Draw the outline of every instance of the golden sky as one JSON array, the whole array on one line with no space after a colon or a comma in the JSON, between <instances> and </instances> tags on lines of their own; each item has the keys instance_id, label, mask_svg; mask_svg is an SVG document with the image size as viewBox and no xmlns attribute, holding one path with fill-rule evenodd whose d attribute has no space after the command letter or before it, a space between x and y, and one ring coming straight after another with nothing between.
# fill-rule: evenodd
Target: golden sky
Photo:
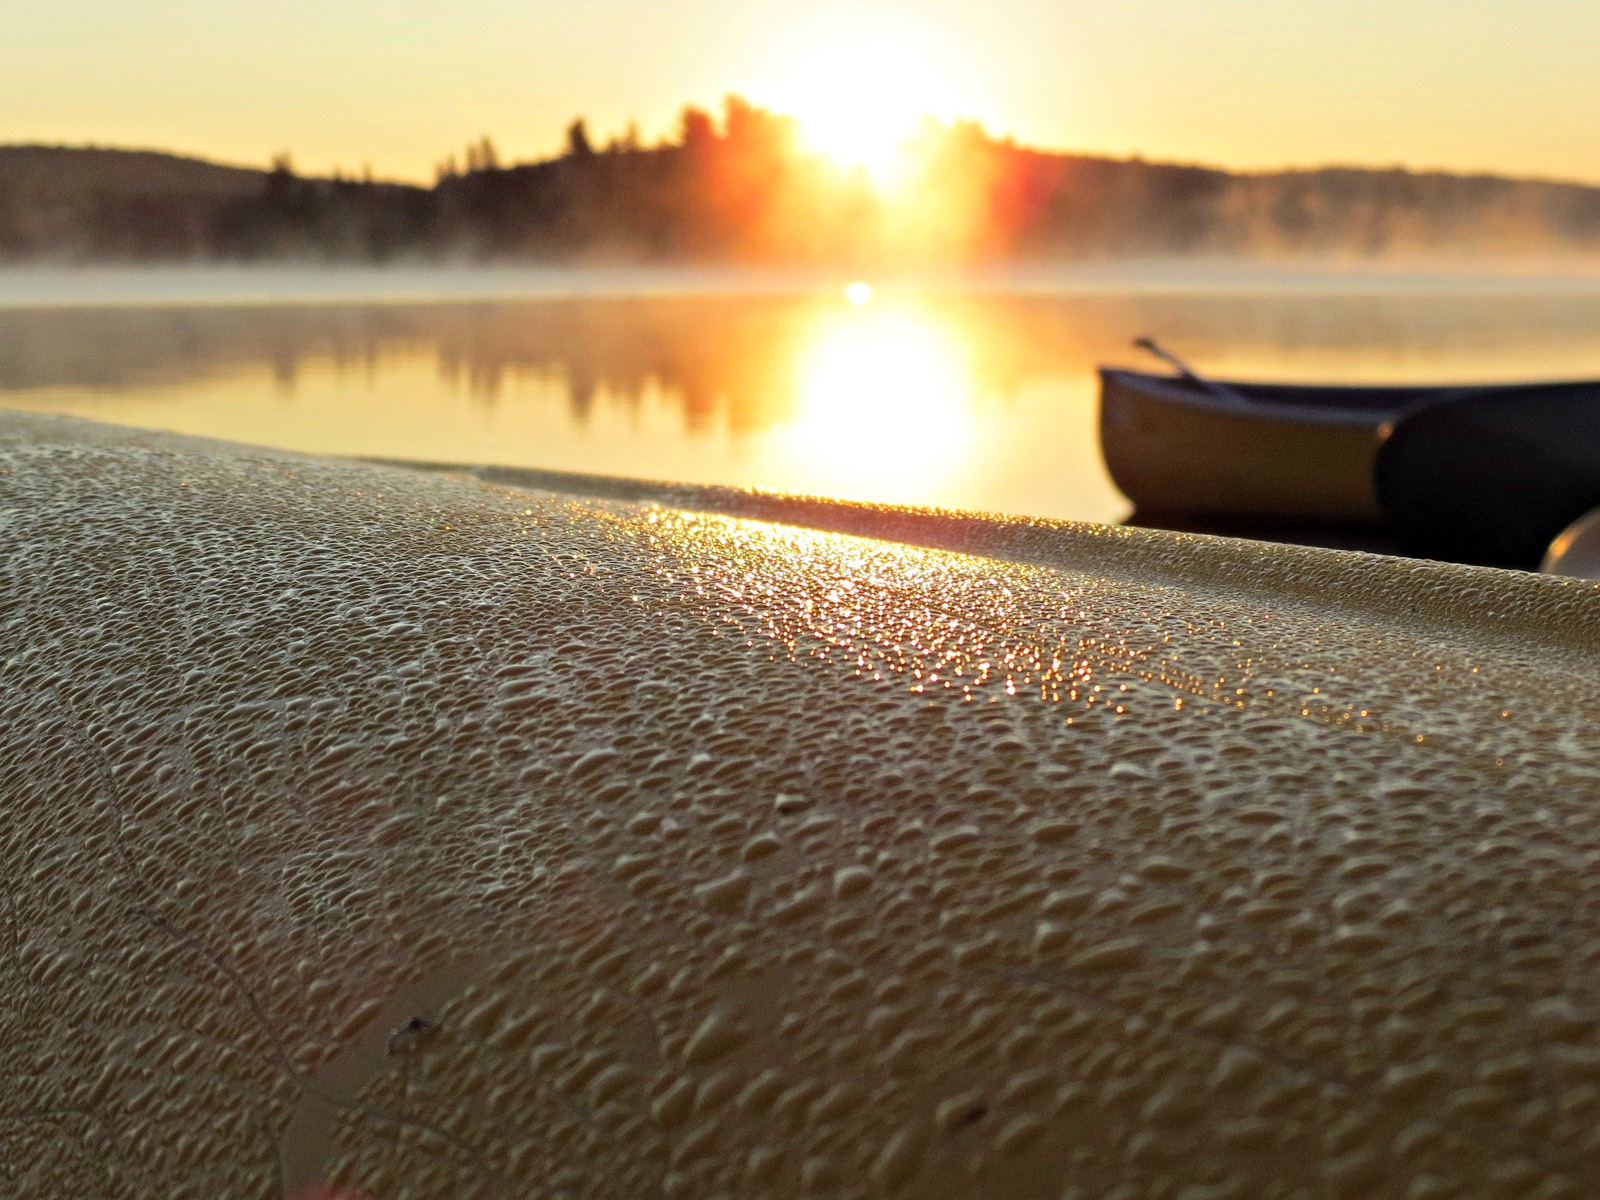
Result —
<instances>
[{"instance_id":1,"label":"golden sky","mask_svg":"<svg viewBox=\"0 0 1600 1200\"><path fill-rule=\"evenodd\" d=\"M254 164L287 149L303 171L372 167L379 176L424 179L448 152L487 133L511 159L555 150L568 120L583 113L602 139L637 119L646 138L668 131L686 101L714 107L727 92L809 115L819 129L848 127L853 105L865 120L898 120L909 99L944 116L968 115L1032 145L1246 167L1355 163L1535 174L1600 181L1600 0L925 0L897 5L755 0L120 0L56 0L10 4L0 41L0 140L155 146Z\"/></svg>"}]
</instances>

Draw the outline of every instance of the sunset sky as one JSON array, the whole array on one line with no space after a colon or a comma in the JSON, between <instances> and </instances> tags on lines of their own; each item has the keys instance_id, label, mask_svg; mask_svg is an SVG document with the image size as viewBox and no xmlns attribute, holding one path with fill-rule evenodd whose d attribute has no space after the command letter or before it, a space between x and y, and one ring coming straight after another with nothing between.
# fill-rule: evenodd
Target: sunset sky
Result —
<instances>
[{"instance_id":1,"label":"sunset sky","mask_svg":"<svg viewBox=\"0 0 1600 1200\"><path fill-rule=\"evenodd\" d=\"M209 0L54 0L10 5L0 46L0 140L155 146L253 164L286 149L304 171L371 166L379 176L424 179L448 152L487 133L511 159L555 150L568 120L583 113L601 139L636 119L648 139L670 130L684 102L715 106L730 91L807 117L820 138L844 136L852 112L886 127L915 107L974 118L1036 146L1255 167L1343 162L1539 174L1600 182L1599 2L1589 0L929 0L923 3L836 5L775 0Z\"/></svg>"}]
</instances>

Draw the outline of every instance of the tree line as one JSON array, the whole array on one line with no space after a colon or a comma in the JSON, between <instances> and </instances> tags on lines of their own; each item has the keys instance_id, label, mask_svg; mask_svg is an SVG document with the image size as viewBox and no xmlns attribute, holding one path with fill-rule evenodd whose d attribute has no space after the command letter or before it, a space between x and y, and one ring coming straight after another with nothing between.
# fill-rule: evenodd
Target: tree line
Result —
<instances>
[{"instance_id":1,"label":"tree line","mask_svg":"<svg viewBox=\"0 0 1600 1200\"><path fill-rule=\"evenodd\" d=\"M1600 188L1532 180L1352 168L1245 174L1195 166L1046 152L993 136L976 124L927 122L908 140L901 177L888 185L809 150L795 121L731 96L718 114L688 107L671 135L647 146L633 128L601 145L581 118L568 128L564 152L540 161L506 164L487 137L441 163L432 187L299 174L285 155L264 172L243 172L158 154L131 173L124 151L0 147L0 257L8 260L187 261L690 263L851 267L1053 262L1127 258L1226 257L1294 260L1588 256L1600 251Z\"/></svg>"}]
</instances>

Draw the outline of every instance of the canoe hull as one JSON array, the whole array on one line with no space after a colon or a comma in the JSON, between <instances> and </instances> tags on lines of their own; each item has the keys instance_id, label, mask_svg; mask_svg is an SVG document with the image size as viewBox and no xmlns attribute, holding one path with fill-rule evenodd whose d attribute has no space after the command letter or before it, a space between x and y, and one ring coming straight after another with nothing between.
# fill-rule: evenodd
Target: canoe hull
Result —
<instances>
[{"instance_id":1,"label":"canoe hull","mask_svg":"<svg viewBox=\"0 0 1600 1200\"><path fill-rule=\"evenodd\" d=\"M1266 404L1257 409L1231 408L1173 386L1154 386L1171 382L1129 372L1103 371L1099 437L1105 462L1113 481L1141 512L1260 516L1376 525L1382 519L1372 481L1381 428L1393 410L1332 409L1296 411Z\"/></svg>"}]
</instances>

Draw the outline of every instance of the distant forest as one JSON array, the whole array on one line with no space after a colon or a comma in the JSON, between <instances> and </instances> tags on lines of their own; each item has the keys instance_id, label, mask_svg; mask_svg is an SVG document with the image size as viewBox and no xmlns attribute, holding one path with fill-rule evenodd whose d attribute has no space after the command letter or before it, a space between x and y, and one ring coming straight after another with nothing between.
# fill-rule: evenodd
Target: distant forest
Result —
<instances>
[{"instance_id":1,"label":"distant forest","mask_svg":"<svg viewBox=\"0 0 1600 1200\"><path fill-rule=\"evenodd\" d=\"M909 144L902 176L887 185L807 151L792 120L730 97L719 115L687 108L674 135L652 146L631 135L598 145L581 119L569 127L564 154L537 162L503 164L487 138L441 166L433 187L297 174L286 155L266 170L232 167L156 152L37 146L0 147L0 262L505 262L907 267L1193 257L1292 261L1523 260L1554 262L1600 256L1600 187L1508 178L1342 168L1256 173L1038 151L993 137L975 123L927 123Z\"/></svg>"}]
</instances>

